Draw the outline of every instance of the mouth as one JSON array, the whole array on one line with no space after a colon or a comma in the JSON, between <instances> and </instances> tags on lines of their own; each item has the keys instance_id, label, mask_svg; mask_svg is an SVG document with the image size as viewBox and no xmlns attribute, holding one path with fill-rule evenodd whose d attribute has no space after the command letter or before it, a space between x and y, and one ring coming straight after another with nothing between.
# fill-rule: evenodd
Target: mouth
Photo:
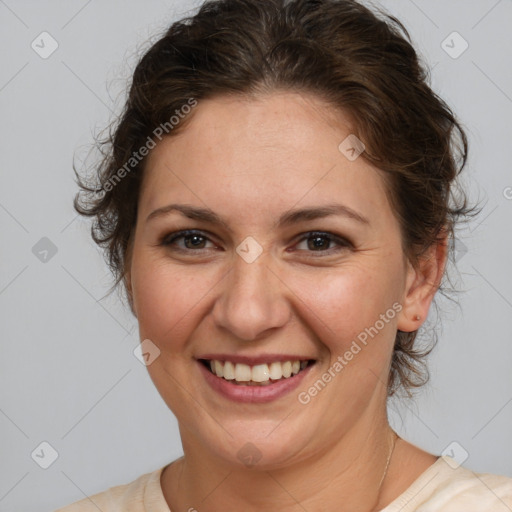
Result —
<instances>
[{"instance_id":1,"label":"mouth","mask_svg":"<svg viewBox=\"0 0 512 512\"><path fill-rule=\"evenodd\" d=\"M253 365L228 360L210 359L197 359L210 373L219 378L232 384L239 386L266 386L292 379L315 363L315 359L294 359L279 361L273 361L265 362Z\"/></svg>"}]
</instances>

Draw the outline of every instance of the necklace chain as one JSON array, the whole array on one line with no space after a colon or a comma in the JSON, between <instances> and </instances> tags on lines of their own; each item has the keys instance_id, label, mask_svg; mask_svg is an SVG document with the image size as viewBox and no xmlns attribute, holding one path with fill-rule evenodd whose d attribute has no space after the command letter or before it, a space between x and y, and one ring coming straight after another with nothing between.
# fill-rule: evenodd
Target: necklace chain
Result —
<instances>
[{"instance_id":1,"label":"necklace chain","mask_svg":"<svg viewBox=\"0 0 512 512\"><path fill-rule=\"evenodd\" d=\"M378 493L377 500L380 496L381 488L388 471L392 455L393 454L397 438L399 437L395 431L392 431L392 438L393 436L392 444L386 463L385 467L384 472L380 481L378 489Z\"/></svg>"}]
</instances>

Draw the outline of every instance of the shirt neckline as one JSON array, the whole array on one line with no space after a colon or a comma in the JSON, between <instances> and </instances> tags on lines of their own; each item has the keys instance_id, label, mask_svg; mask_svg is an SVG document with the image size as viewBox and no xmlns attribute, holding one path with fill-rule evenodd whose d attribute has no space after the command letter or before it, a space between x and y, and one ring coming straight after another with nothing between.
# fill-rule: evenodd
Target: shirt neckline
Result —
<instances>
[{"instance_id":1,"label":"shirt neckline","mask_svg":"<svg viewBox=\"0 0 512 512\"><path fill-rule=\"evenodd\" d=\"M379 512L393 512L396 510L400 510L415 498L431 481L448 467L453 468L454 461L448 456L439 456L435 462L419 475L407 489ZM150 474L144 494L144 507L146 512L172 512L164 496L161 484L161 474L169 464L156 470ZM447 460L453 461L451 465Z\"/></svg>"},{"instance_id":2,"label":"shirt neckline","mask_svg":"<svg viewBox=\"0 0 512 512\"><path fill-rule=\"evenodd\" d=\"M172 462L160 468L151 473L148 480L144 494L144 508L145 512L172 512L170 509L164 496L161 484L161 475L164 469L172 463Z\"/></svg>"},{"instance_id":3,"label":"shirt neckline","mask_svg":"<svg viewBox=\"0 0 512 512\"><path fill-rule=\"evenodd\" d=\"M447 470L452 471L456 468L459 470L465 470L460 465L459 468L455 460L448 456L443 455L438 457L436 461L423 471L412 483L407 489L379 512L392 512L401 511L408 505L416 499L420 494L434 479ZM408 508L403 511L407 512Z\"/></svg>"}]
</instances>

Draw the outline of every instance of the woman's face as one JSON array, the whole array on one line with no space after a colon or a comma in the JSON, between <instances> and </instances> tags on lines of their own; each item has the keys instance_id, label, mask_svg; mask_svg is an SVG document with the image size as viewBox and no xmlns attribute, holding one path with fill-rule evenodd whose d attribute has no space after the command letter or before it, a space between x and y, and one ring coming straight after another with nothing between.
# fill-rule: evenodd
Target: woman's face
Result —
<instances>
[{"instance_id":1,"label":"woman's face","mask_svg":"<svg viewBox=\"0 0 512 512\"><path fill-rule=\"evenodd\" d=\"M177 135L162 140L148 157L140 200L128 280L142 340L150 340L155 347L147 370L164 400L178 418L184 446L235 464L244 464L251 458L263 467L279 467L329 449L346 432L385 416L386 385L396 329L413 330L411 304L406 295L415 275L404 260L399 226L388 201L381 172L351 151L350 139L338 147L351 133L347 118L338 113L338 119L318 98L290 93L276 93L255 99L219 98L199 102L187 127ZM287 378L292 361L310 362L298 373ZM209 368L213 359L224 376L215 376Z\"/></svg>"}]
</instances>

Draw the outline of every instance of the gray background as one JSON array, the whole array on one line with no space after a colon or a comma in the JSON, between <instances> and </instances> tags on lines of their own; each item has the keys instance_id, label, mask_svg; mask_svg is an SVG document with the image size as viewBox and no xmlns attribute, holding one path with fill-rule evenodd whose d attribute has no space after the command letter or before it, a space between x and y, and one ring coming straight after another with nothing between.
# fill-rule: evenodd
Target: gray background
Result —
<instances>
[{"instance_id":1,"label":"gray background","mask_svg":"<svg viewBox=\"0 0 512 512\"><path fill-rule=\"evenodd\" d=\"M126 483L173 460L182 453L176 421L155 390L145 368L132 354L139 340L135 320L115 294L105 297L111 281L101 255L88 236L89 223L75 216L71 202L76 189L72 167L73 156L80 165L92 139L90 134L105 126L122 104L125 77L129 76L138 53L173 20L190 11L198 3L157 0L138 2L85 0L55 1L0 0L0 43L1 174L0 203L1 248L0 301L2 356L0 360L0 511L49 511L114 485ZM470 135L471 157L466 171L473 199L483 200L484 211L461 235L456 284L467 292L459 296L460 308L443 299L438 302L444 322L438 347L431 358L432 381L415 400L390 403L390 419L400 434L421 447L438 454L448 449L474 470L512 475L512 356L511 339L512 295L511 262L512 178L510 158L512 101L512 2L508 0L388 0L381 3L405 23L422 55L432 68L432 85L461 118ZM440 44L455 30L469 43L469 48L456 59L446 53ZM45 60L30 47L43 31L48 31L60 46ZM51 461L51 450L39 444L46 440L59 454L47 470L39 466ZM460 39L447 39L452 53L462 48ZM58 251L53 253L43 236L48 238ZM51 48L49 39L45 39L45 51Z\"/></svg>"}]
</instances>

